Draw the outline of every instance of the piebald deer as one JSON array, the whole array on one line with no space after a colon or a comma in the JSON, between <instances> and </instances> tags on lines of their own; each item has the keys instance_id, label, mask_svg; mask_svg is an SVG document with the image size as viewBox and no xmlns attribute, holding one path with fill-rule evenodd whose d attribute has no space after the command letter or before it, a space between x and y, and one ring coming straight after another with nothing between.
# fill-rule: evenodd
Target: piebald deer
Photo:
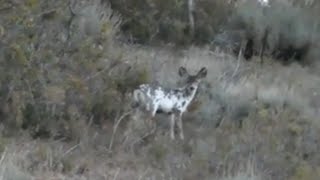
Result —
<instances>
[{"instance_id":1,"label":"piebald deer","mask_svg":"<svg viewBox=\"0 0 320 180\"><path fill-rule=\"evenodd\" d=\"M182 115L187 109L190 103L194 98L201 80L206 77L207 73L207 69L203 66L196 75L190 75L184 67L179 67L179 75L182 79L183 86L179 88L171 89L167 89L163 87L149 84L141 84L138 88L133 91L133 97L134 107L142 106L149 114L152 120L156 114L162 112L169 114L171 116L170 127L170 136L173 141L175 138L174 129L177 116L179 121L177 123L179 131L180 137L183 141L184 137L182 119Z\"/></svg>"}]
</instances>

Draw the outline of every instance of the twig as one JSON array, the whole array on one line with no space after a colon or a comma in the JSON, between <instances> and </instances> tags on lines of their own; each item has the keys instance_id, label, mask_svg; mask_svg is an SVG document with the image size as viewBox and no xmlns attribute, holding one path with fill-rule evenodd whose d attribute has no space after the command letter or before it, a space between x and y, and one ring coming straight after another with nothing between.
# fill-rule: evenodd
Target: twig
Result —
<instances>
[{"instance_id":1,"label":"twig","mask_svg":"<svg viewBox=\"0 0 320 180\"><path fill-rule=\"evenodd\" d=\"M90 76L85 79L85 81L91 80L92 79L98 76L102 73L108 70L110 70L108 73L108 75L111 75L112 69L121 63L117 62L119 61L115 61L110 64L112 65L107 65L101 70Z\"/></svg>"},{"instance_id":2,"label":"twig","mask_svg":"<svg viewBox=\"0 0 320 180\"><path fill-rule=\"evenodd\" d=\"M57 9L51 9L44 11L36 15L36 17L40 17L46 14L48 14L53 13L57 11Z\"/></svg>"},{"instance_id":3,"label":"twig","mask_svg":"<svg viewBox=\"0 0 320 180\"><path fill-rule=\"evenodd\" d=\"M101 71L99 71L93 75L88 77L88 78L85 79L85 81L87 81L94 78L98 76L104 72L109 69L109 66L105 66Z\"/></svg>"},{"instance_id":4,"label":"twig","mask_svg":"<svg viewBox=\"0 0 320 180\"><path fill-rule=\"evenodd\" d=\"M80 144L79 142L78 144L77 144L69 149L70 150L68 150L61 156L63 157L71 152L77 148Z\"/></svg>"},{"instance_id":5,"label":"twig","mask_svg":"<svg viewBox=\"0 0 320 180\"><path fill-rule=\"evenodd\" d=\"M61 138L56 140L51 143L54 144L59 143L65 140L66 138L67 137L63 137Z\"/></svg>"},{"instance_id":6,"label":"twig","mask_svg":"<svg viewBox=\"0 0 320 180\"><path fill-rule=\"evenodd\" d=\"M2 154L0 161L0 168L5 158L7 150L6 152L6 147ZM1 180L5 179L4 178L4 174L6 173L1 172L0 179ZM5 171L6 169L5 165L2 170L2 168L1 167L1 171Z\"/></svg>"},{"instance_id":7,"label":"twig","mask_svg":"<svg viewBox=\"0 0 320 180\"><path fill-rule=\"evenodd\" d=\"M116 180L118 175L120 171L120 168L118 168L118 169L114 176L113 180Z\"/></svg>"},{"instance_id":8,"label":"twig","mask_svg":"<svg viewBox=\"0 0 320 180\"><path fill-rule=\"evenodd\" d=\"M227 77L226 79L226 80L223 86L223 88L224 90L227 86L227 81L229 81L233 81L232 80L236 75L239 71L240 63L242 55L242 48L243 50L242 46L243 46L242 44L238 55L237 62L237 64L230 78L229 79L229 80L228 79ZM221 80L226 76L227 76L227 73L229 72L226 72L222 74L219 78L219 80Z\"/></svg>"},{"instance_id":9,"label":"twig","mask_svg":"<svg viewBox=\"0 0 320 180\"><path fill-rule=\"evenodd\" d=\"M113 128L113 131L109 146L108 150L111 151L113 145L114 139L115 134L120 123L124 118L130 114L131 114L132 111L131 110L125 113L118 119Z\"/></svg>"},{"instance_id":10,"label":"twig","mask_svg":"<svg viewBox=\"0 0 320 180\"><path fill-rule=\"evenodd\" d=\"M142 176L141 174L138 180L140 180L146 175L149 170L149 166L143 173Z\"/></svg>"},{"instance_id":11,"label":"twig","mask_svg":"<svg viewBox=\"0 0 320 180\"><path fill-rule=\"evenodd\" d=\"M49 168L51 168L53 167L53 162L52 158L53 160L52 156L52 152L50 149L47 153L47 158L49 162L48 161L49 166L48 164Z\"/></svg>"},{"instance_id":12,"label":"twig","mask_svg":"<svg viewBox=\"0 0 320 180\"><path fill-rule=\"evenodd\" d=\"M188 0L188 15L189 21L190 33L192 37L194 34L195 27L194 16L194 1L192 0Z\"/></svg>"},{"instance_id":13,"label":"twig","mask_svg":"<svg viewBox=\"0 0 320 180\"><path fill-rule=\"evenodd\" d=\"M238 71L238 70L240 66L240 62L242 55L242 48L241 48L238 55L237 61L237 65L231 77L231 79L234 78L234 77Z\"/></svg>"},{"instance_id":14,"label":"twig","mask_svg":"<svg viewBox=\"0 0 320 180\"><path fill-rule=\"evenodd\" d=\"M67 41L65 42L68 42L71 36L71 25L73 20L76 15L76 13L73 9L72 6L72 2L73 4L72 0L69 0L68 7L70 11L71 15L69 19L67 24L68 30Z\"/></svg>"},{"instance_id":15,"label":"twig","mask_svg":"<svg viewBox=\"0 0 320 180\"><path fill-rule=\"evenodd\" d=\"M142 140L155 132L156 128L154 128L149 132L148 132L145 134L140 138L131 143L131 147L132 146L138 142Z\"/></svg>"},{"instance_id":16,"label":"twig","mask_svg":"<svg viewBox=\"0 0 320 180\"><path fill-rule=\"evenodd\" d=\"M2 154L0 161L0 165L1 165L5 158L7 152L6 149L6 147Z\"/></svg>"}]
</instances>

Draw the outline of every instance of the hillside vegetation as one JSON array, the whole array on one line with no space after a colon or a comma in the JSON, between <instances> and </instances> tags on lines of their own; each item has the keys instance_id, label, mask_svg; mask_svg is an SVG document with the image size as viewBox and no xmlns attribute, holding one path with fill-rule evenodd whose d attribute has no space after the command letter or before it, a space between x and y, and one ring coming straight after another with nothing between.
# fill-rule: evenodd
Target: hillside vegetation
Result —
<instances>
[{"instance_id":1,"label":"hillside vegetation","mask_svg":"<svg viewBox=\"0 0 320 180\"><path fill-rule=\"evenodd\" d=\"M129 1L119 0L59 0L51 1L29 0L22 1L0 0L0 154L0 178L6 179L169 179L266 180L270 179L315 180L320 177L320 89L319 34L320 28L318 16L320 5L317 1L274 0L270 2L270 7L263 7L253 0L239 1L209 0L195 1L194 19L194 32L190 28L188 13L188 1L176 0L133 0ZM208 73L188 111L183 117L186 140L169 140L169 118L162 114L157 115L157 128L153 129L145 124L143 113L134 114L131 105L131 93L141 83L159 83L166 87L175 87L179 79L178 68L184 65L192 74L202 67L207 67ZM265 52L259 54L263 46Z\"/></svg>"}]
</instances>

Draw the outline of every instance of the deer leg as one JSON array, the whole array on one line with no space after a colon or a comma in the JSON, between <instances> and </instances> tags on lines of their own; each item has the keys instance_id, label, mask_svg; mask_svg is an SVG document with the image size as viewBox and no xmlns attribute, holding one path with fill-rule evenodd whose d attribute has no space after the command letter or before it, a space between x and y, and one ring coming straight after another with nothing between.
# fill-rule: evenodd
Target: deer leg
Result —
<instances>
[{"instance_id":1,"label":"deer leg","mask_svg":"<svg viewBox=\"0 0 320 180\"><path fill-rule=\"evenodd\" d=\"M149 113L147 118L146 121L147 124L150 128L152 126L152 122L154 117L153 117L151 113Z\"/></svg>"},{"instance_id":2,"label":"deer leg","mask_svg":"<svg viewBox=\"0 0 320 180\"><path fill-rule=\"evenodd\" d=\"M153 118L155 116L157 111L159 107L158 105L153 105L152 114Z\"/></svg>"},{"instance_id":3,"label":"deer leg","mask_svg":"<svg viewBox=\"0 0 320 180\"><path fill-rule=\"evenodd\" d=\"M175 117L174 113L171 114L170 129L170 136L173 141L175 138L174 131L175 121Z\"/></svg>"},{"instance_id":4,"label":"deer leg","mask_svg":"<svg viewBox=\"0 0 320 180\"><path fill-rule=\"evenodd\" d=\"M154 123L156 125L154 118L155 118L156 112L158 108L158 106L157 105L153 105L153 106L150 116L149 123L151 127Z\"/></svg>"},{"instance_id":5,"label":"deer leg","mask_svg":"<svg viewBox=\"0 0 320 180\"><path fill-rule=\"evenodd\" d=\"M183 128L182 118L182 114L181 112L178 116L178 123L177 123L179 130L180 139L182 139L183 141L184 137Z\"/></svg>"}]
</instances>

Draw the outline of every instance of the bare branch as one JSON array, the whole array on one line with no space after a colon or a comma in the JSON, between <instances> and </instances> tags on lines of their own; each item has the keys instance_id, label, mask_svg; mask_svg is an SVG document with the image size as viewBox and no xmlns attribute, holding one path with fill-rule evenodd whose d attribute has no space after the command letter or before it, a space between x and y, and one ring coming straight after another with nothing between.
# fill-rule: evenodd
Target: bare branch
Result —
<instances>
[{"instance_id":1,"label":"bare branch","mask_svg":"<svg viewBox=\"0 0 320 180\"><path fill-rule=\"evenodd\" d=\"M77 144L66 151L62 156L63 158L65 156L77 148L80 144L79 142L78 144Z\"/></svg>"},{"instance_id":2,"label":"bare branch","mask_svg":"<svg viewBox=\"0 0 320 180\"><path fill-rule=\"evenodd\" d=\"M189 23L190 29L190 33L193 37L195 27L193 26L195 26L194 23L195 25L194 20L194 0L188 0L188 9Z\"/></svg>"},{"instance_id":3,"label":"bare branch","mask_svg":"<svg viewBox=\"0 0 320 180\"><path fill-rule=\"evenodd\" d=\"M124 118L132 113L132 110L129 111L125 113L118 119L117 119L115 124L113 128L113 131L109 146L108 150L111 151L113 144L115 135L118 127L120 123Z\"/></svg>"},{"instance_id":4,"label":"bare branch","mask_svg":"<svg viewBox=\"0 0 320 180\"><path fill-rule=\"evenodd\" d=\"M6 156L7 151L5 150L7 149L5 149L2 154L0 161L0 166L2 164Z\"/></svg>"},{"instance_id":5,"label":"bare branch","mask_svg":"<svg viewBox=\"0 0 320 180\"><path fill-rule=\"evenodd\" d=\"M116 180L118 176L121 169L119 167L118 169L114 176L113 180Z\"/></svg>"}]
</instances>

